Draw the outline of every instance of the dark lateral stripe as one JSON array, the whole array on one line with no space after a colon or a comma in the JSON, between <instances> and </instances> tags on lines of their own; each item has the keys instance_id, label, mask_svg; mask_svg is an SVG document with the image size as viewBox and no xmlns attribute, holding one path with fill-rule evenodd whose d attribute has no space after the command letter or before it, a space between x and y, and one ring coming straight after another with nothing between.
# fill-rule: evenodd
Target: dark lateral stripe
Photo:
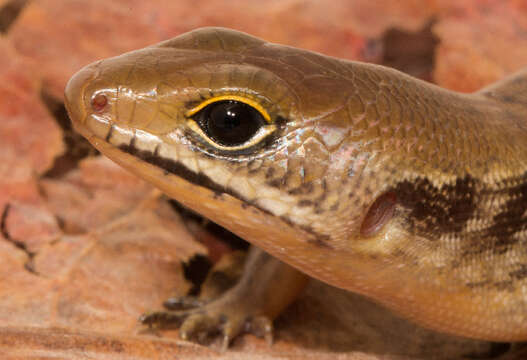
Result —
<instances>
[{"instance_id":1,"label":"dark lateral stripe","mask_svg":"<svg viewBox=\"0 0 527 360\"><path fill-rule=\"evenodd\" d=\"M118 147L120 150L162 169L169 173L176 175L195 185L207 188L211 190L220 196L225 193L230 195L244 202L248 202L245 198L238 193L226 188L213 180L203 173L197 173L190 170L185 166L179 162L172 159L166 158L159 155L154 152L147 150L138 149L135 145L134 140L128 145L123 144Z\"/></svg>"},{"instance_id":2,"label":"dark lateral stripe","mask_svg":"<svg viewBox=\"0 0 527 360\"><path fill-rule=\"evenodd\" d=\"M527 217L523 214L527 213L527 172L519 177L507 179L495 185L496 190L477 179L468 175L462 178L458 178L454 184L446 184L439 187L435 186L427 179L423 178L412 181L405 181L398 183L391 191L397 194L398 204L407 210L406 221L406 227L411 234L415 234L432 241L439 239L441 234L447 234L456 239L461 248L459 253L461 258L479 256L486 252L497 253L511 251L518 251L518 244L525 241L525 235L517 236L527 229ZM489 218L478 228L466 230L468 222L474 219L479 220L479 215L491 211L486 207L493 203L505 199L499 207L497 214Z\"/></svg>"},{"instance_id":3,"label":"dark lateral stripe","mask_svg":"<svg viewBox=\"0 0 527 360\"><path fill-rule=\"evenodd\" d=\"M203 173L197 173L190 170L180 162L160 156L157 151L153 152L146 150L138 149L135 145L135 141L131 141L129 145L123 144L117 147L122 151L160 168L171 174L178 176L195 185L207 188L213 191L218 196L224 194L228 194L240 200L244 206L248 204L269 215L274 216L271 212L246 199L240 194L219 184ZM309 242L323 248L332 248L328 240L328 236L316 233L311 227L301 227L303 231L309 233L312 237ZM282 220L292 227L297 227L287 218L281 217Z\"/></svg>"}]
</instances>

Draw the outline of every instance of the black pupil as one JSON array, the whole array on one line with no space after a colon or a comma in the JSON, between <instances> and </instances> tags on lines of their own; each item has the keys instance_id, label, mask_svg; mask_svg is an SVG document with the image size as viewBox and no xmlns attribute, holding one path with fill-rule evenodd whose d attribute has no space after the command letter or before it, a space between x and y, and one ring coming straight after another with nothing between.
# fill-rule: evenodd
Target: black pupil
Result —
<instances>
[{"instance_id":1,"label":"black pupil","mask_svg":"<svg viewBox=\"0 0 527 360\"><path fill-rule=\"evenodd\" d=\"M220 101L209 105L204 109L200 125L207 135L222 145L229 146L241 145L253 137L260 127L264 124L264 120L259 112L247 104L238 101L229 100L225 101Z\"/></svg>"}]
</instances>

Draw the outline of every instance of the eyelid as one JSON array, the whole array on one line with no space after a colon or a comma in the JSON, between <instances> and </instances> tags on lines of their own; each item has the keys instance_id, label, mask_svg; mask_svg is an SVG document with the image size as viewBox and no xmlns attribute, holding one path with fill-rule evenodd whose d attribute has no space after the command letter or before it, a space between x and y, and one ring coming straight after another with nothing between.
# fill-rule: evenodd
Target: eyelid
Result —
<instances>
[{"instance_id":1,"label":"eyelid","mask_svg":"<svg viewBox=\"0 0 527 360\"><path fill-rule=\"evenodd\" d=\"M195 107L189 110L185 113L185 117L190 118L208 105L216 102L229 100L241 102L246 104L250 106L260 113L260 114L265 120L269 125L272 121L270 116L266 110L257 102L248 98L236 95L223 95L219 96L213 97L204 101Z\"/></svg>"},{"instance_id":2,"label":"eyelid","mask_svg":"<svg viewBox=\"0 0 527 360\"><path fill-rule=\"evenodd\" d=\"M217 149L230 152L235 151L244 150L258 143L263 139L272 133L276 130L276 126L273 124L266 125L261 127L251 139L244 143L237 146L227 146L221 145L215 142L206 135L197 123L193 119L187 120L187 125L193 132L197 134L210 145Z\"/></svg>"}]
</instances>

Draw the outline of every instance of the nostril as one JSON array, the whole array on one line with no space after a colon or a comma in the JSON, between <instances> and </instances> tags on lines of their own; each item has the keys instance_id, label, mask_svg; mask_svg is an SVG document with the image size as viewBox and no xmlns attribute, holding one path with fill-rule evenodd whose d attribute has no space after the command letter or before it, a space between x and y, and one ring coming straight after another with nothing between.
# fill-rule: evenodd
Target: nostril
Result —
<instances>
[{"instance_id":1,"label":"nostril","mask_svg":"<svg viewBox=\"0 0 527 360\"><path fill-rule=\"evenodd\" d=\"M97 112L102 112L108 103L108 100L106 95L100 93L94 95L91 100L91 105L93 110Z\"/></svg>"}]
</instances>

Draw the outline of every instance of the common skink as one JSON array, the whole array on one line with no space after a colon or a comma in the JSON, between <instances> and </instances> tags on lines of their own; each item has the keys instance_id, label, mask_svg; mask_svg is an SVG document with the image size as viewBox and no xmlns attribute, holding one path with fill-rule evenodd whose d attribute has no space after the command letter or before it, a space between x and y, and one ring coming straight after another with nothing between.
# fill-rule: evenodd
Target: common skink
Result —
<instances>
[{"instance_id":1,"label":"common skink","mask_svg":"<svg viewBox=\"0 0 527 360\"><path fill-rule=\"evenodd\" d=\"M308 274L331 285L364 295L422 326L450 334L495 341L527 341L527 71L523 71L472 94L455 93L382 66L342 60L295 48L270 43L243 33L223 28L202 28L149 47L88 65L71 78L65 90L66 107L76 130L83 135L103 154L162 190L165 194L237 234L264 251L253 251L240 282L220 297L197 310L153 313L142 318L145 324L185 317L181 332L184 337L204 329L222 327L227 342L242 330L246 321L258 319L264 328L301 292Z\"/></svg>"}]
</instances>

